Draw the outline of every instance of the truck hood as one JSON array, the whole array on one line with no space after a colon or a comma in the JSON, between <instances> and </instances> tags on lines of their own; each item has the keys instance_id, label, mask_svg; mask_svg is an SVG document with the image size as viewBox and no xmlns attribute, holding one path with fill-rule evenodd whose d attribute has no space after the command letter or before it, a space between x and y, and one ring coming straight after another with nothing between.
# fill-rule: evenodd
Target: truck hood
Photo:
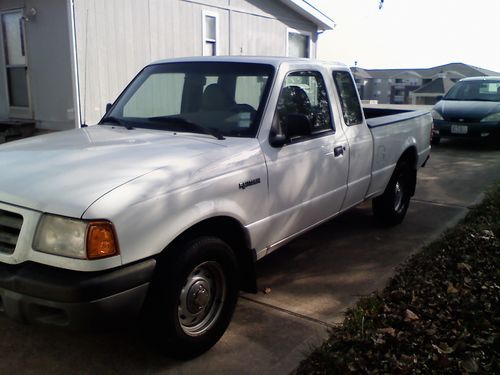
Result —
<instances>
[{"instance_id":1,"label":"truck hood","mask_svg":"<svg viewBox=\"0 0 500 375\"><path fill-rule=\"evenodd\" d=\"M488 115L495 113L500 112L500 102L471 101L462 101L442 100L433 108L440 113L445 119L450 120L463 119L466 121L478 121Z\"/></svg>"},{"instance_id":2,"label":"truck hood","mask_svg":"<svg viewBox=\"0 0 500 375\"><path fill-rule=\"evenodd\" d=\"M80 217L91 204L110 191L128 182L160 168L168 167L169 172L189 171L194 168L198 169L237 151L233 148L245 149L244 144L256 140L228 138L224 140L217 140L206 135L190 134L175 134L170 132L141 129L128 130L121 127L99 126L44 135L6 144L0 146L0 202L71 217Z\"/></svg>"}]
</instances>

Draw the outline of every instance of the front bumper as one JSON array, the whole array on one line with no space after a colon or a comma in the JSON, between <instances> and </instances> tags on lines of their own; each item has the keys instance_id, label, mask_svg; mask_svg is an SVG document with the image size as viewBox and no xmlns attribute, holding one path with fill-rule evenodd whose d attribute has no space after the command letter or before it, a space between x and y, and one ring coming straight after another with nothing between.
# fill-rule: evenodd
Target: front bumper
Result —
<instances>
[{"instance_id":1,"label":"front bumper","mask_svg":"<svg viewBox=\"0 0 500 375\"><path fill-rule=\"evenodd\" d=\"M476 138L488 138L500 135L500 123L468 123L454 122L443 120L434 120L434 135L439 137Z\"/></svg>"},{"instance_id":2,"label":"front bumper","mask_svg":"<svg viewBox=\"0 0 500 375\"><path fill-rule=\"evenodd\" d=\"M148 291L156 264L155 259L149 259L138 263L106 271L92 272L83 272L60 269L30 262L19 265L0 264L0 311L14 319L31 323L38 323L59 326L71 329L102 329L131 318L136 317L141 310Z\"/></svg>"}]
</instances>

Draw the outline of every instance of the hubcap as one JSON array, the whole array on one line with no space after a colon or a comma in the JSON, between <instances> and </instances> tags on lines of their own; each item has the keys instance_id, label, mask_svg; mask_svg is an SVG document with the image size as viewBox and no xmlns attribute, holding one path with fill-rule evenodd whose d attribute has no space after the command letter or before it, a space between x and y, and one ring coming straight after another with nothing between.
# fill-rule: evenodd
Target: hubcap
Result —
<instances>
[{"instance_id":1,"label":"hubcap","mask_svg":"<svg viewBox=\"0 0 500 375\"><path fill-rule=\"evenodd\" d=\"M401 211L403 207L403 196L404 196L402 187L400 182L398 181L395 186L394 203L394 210L397 212Z\"/></svg>"},{"instance_id":2,"label":"hubcap","mask_svg":"<svg viewBox=\"0 0 500 375\"><path fill-rule=\"evenodd\" d=\"M178 315L180 326L187 335L194 336L198 336L203 334L211 328L217 320L222 309L226 294L226 280L221 265L217 262L213 261L209 261L200 264L194 268L188 276L179 296Z\"/></svg>"},{"instance_id":3,"label":"hubcap","mask_svg":"<svg viewBox=\"0 0 500 375\"><path fill-rule=\"evenodd\" d=\"M195 314L199 312L207 307L210 301L210 291L207 284L204 280L200 280L193 285L188 292L187 301L187 308L191 313Z\"/></svg>"}]
</instances>

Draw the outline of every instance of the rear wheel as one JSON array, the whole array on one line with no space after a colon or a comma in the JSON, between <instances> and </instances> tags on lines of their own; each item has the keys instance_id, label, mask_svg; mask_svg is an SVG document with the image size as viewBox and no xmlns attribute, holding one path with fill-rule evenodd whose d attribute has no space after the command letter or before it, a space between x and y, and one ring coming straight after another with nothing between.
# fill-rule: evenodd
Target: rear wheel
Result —
<instances>
[{"instance_id":1,"label":"rear wheel","mask_svg":"<svg viewBox=\"0 0 500 375\"><path fill-rule=\"evenodd\" d=\"M232 250L225 242L215 237L204 236L182 244L175 253L160 260L151 293L151 311L154 322L153 330L156 337L161 345L174 357L187 358L196 356L211 348L221 337L230 323L237 301L239 288L238 283L237 263Z\"/></svg>"},{"instance_id":2,"label":"rear wheel","mask_svg":"<svg viewBox=\"0 0 500 375\"><path fill-rule=\"evenodd\" d=\"M376 217L383 223L387 225L396 225L402 222L408 209L415 182L412 177L412 173L415 173L406 162L399 162L383 194L378 197L373 199L372 204L373 211Z\"/></svg>"}]
</instances>

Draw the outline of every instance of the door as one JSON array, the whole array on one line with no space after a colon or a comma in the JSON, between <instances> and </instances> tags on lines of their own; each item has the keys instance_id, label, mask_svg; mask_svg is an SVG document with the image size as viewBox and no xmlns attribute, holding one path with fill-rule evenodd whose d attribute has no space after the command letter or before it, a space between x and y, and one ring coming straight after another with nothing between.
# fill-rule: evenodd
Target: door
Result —
<instances>
[{"instance_id":1,"label":"door","mask_svg":"<svg viewBox=\"0 0 500 375\"><path fill-rule=\"evenodd\" d=\"M9 108L9 116L15 118L32 118L30 104L28 78L27 69L26 47L24 33L24 27L23 14L22 10L17 10L0 13L1 21L1 30L5 61L5 70Z\"/></svg>"},{"instance_id":2,"label":"door","mask_svg":"<svg viewBox=\"0 0 500 375\"><path fill-rule=\"evenodd\" d=\"M373 154L373 140L371 132L366 124L354 80L348 71L333 71L332 74L341 107L343 121L345 126L344 130L349 146L349 173L348 188L342 211L356 205L365 199L371 181L371 177Z\"/></svg>"},{"instance_id":3,"label":"door","mask_svg":"<svg viewBox=\"0 0 500 375\"><path fill-rule=\"evenodd\" d=\"M347 141L341 129L334 126L329 98L322 73L314 71L296 71L288 74L282 87L273 123L273 134L288 134L288 140L282 147L263 146L269 177L270 216L268 230L271 241L268 245L272 245L339 212L345 197L348 171Z\"/></svg>"}]
</instances>

